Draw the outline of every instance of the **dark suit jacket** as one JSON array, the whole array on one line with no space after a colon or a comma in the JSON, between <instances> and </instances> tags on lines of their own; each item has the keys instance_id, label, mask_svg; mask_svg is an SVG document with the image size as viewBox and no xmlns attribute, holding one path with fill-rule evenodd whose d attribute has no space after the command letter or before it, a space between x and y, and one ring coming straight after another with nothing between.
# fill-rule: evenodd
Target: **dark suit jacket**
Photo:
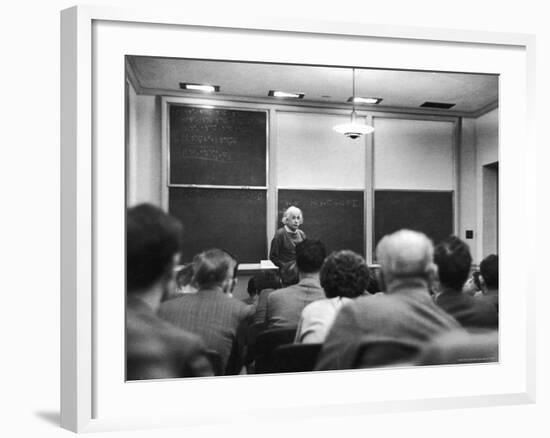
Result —
<instances>
[{"instance_id":1,"label":"dark suit jacket","mask_svg":"<svg viewBox=\"0 0 550 438\"><path fill-rule=\"evenodd\" d=\"M127 380L188 377L195 376L210 376L214 373L205 354L206 348L198 336L186 332L158 318L147 304L138 298L128 296L127 300L126 323L126 376Z\"/></svg>"},{"instance_id":2,"label":"dark suit jacket","mask_svg":"<svg viewBox=\"0 0 550 438\"><path fill-rule=\"evenodd\" d=\"M238 358L243 355L244 331L249 319L253 316L254 306L249 306L238 300L223 293L220 288L214 289L204 289L192 294L185 294L178 298L166 302L161 305L159 312L160 317L177 326L200 336L208 348L216 351L221 355L223 368L226 369L229 359L232 354L237 357L235 361L239 362Z\"/></svg>"},{"instance_id":3,"label":"dark suit jacket","mask_svg":"<svg viewBox=\"0 0 550 438\"><path fill-rule=\"evenodd\" d=\"M464 327L468 329L494 329L498 328L498 313L496 307L480 300L474 298L467 294L458 291L447 289L438 295L435 301L440 307L451 315Z\"/></svg>"},{"instance_id":4,"label":"dark suit jacket","mask_svg":"<svg viewBox=\"0 0 550 438\"><path fill-rule=\"evenodd\" d=\"M297 328L301 313L305 306L316 300L327 298L324 291L320 285L319 280L315 280L310 278L305 278L295 285L290 286L286 288L276 290L270 293L267 298L267 304L266 317L268 328Z\"/></svg>"},{"instance_id":5,"label":"dark suit jacket","mask_svg":"<svg viewBox=\"0 0 550 438\"><path fill-rule=\"evenodd\" d=\"M347 369L353 368L361 341L369 337L390 339L419 344L427 343L433 337L448 330L460 329L458 322L435 304L429 294L426 282L420 279L411 279L393 283L390 292L359 297L341 308L331 329L326 339L316 367L317 370L324 370Z\"/></svg>"}]
</instances>

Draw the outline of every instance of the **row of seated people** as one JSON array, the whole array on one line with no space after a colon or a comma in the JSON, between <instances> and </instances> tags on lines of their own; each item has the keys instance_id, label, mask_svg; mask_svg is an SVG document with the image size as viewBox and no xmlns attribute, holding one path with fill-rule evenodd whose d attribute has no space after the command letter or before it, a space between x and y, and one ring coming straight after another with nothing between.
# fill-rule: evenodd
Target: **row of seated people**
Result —
<instances>
[{"instance_id":1,"label":"row of seated people","mask_svg":"<svg viewBox=\"0 0 550 438\"><path fill-rule=\"evenodd\" d=\"M456 237L451 237L433 249L430 240L420 233L404 230L383 238L377 248L377 258L381 266L381 276L376 280L362 257L350 251L340 251L326 256L324 245L318 240L307 239L296 246L296 267L298 278L296 285L282 269L283 282L266 283L264 278L255 278L249 288L252 296L247 304L231 296L236 280L237 261L227 252L219 249L205 251L194 258L191 288L178 296L170 295L174 282L174 267L179 249L181 226L178 221L152 206L142 205L129 210L127 222L127 376L128 380L248 373L346 369L397 364L439 364L497 360L498 293L491 292L495 285L489 274L483 275L485 291L475 295L470 284L463 290L470 271L471 258L467 245Z\"/></svg>"}]
</instances>

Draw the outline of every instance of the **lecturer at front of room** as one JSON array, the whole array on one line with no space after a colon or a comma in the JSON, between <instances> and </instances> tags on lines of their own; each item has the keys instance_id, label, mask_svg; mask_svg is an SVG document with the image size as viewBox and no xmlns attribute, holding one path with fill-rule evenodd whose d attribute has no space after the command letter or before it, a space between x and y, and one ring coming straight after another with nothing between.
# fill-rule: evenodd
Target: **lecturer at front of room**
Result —
<instances>
[{"instance_id":1,"label":"lecturer at front of room","mask_svg":"<svg viewBox=\"0 0 550 438\"><path fill-rule=\"evenodd\" d=\"M295 206L289 206L283 214L281 222L284 226L277 230L271 243L270 253L269 257L272 262L281 269L289 264L294 263L296 259L295 248L296 244L306 239L305 233L299 228L303 221L303 215L301 210Z\"/></svg>"}]
</instances>

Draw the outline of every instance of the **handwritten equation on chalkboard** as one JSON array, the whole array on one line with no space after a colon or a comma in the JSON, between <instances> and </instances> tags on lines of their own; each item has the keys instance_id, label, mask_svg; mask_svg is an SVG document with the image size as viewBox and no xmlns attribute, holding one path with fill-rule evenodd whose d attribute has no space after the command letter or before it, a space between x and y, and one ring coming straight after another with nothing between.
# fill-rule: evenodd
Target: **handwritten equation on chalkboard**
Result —
<instances>
[{"instance_id":1,"label":"handwritten equation on chalkboard","mask_svg":"<svg viewBox=\"0 0 550 438\"><path fill-rule=\"evenodd\" d=\"M219 108L205 108L177 105L171 105L169 134L170 148L170 184L265 186L266 181L267 115L265 111L242 110Z\"/></svg>"},{"instance_id":2,"label":"handwritten equation on chalkboard","mask_svg":"<svg viewBox=\"0 0 550 438\"><path fill-rule=\"evenodd\" d=\"M335 199L331 198L319 199L310 199L296 198L294 199L285 199L281 202L283 202L282 209L280 212L281 215L285 209L292 205L302 205L303 208L335 208L341 207L342 208L363 208L362 200L356 199Z\"/></svg>"}]
</instances>

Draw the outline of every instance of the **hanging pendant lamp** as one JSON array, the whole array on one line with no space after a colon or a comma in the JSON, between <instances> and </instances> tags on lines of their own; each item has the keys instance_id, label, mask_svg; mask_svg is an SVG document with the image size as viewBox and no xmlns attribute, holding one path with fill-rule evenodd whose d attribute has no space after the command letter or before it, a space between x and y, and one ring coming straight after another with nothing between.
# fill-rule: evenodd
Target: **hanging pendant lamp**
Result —
<instances>
[{"instance_id":1,"label":"hanging pendant lamp","mask_svg":"<svg viewBox=\"0 0 550 438\"><path fill-rule=\"evenodd\" d=\"M352 86L353 90L351 119L350 123L336 125L332 128L337 132L343 134L347 137L352 139L356 139L360 137L364 134L369 134L375 131L373 127L364 123L356 122L355 101L355 68L353 68Z\"/></svg>"}]
</instances>

